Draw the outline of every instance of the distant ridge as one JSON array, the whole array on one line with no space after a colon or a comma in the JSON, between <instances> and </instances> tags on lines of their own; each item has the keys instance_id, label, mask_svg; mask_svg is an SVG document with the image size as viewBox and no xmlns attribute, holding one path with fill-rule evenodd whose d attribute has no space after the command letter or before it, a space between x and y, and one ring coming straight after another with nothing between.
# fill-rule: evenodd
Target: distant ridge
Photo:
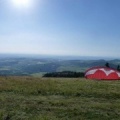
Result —
<instances>
[{"instance_id":1,"label":"distant ridge","mask_svg":"<svg viewBox=\"0 0 120 120\"><path fill-rule=\"evenodd\" d=\"M5 53L0 53L0 58L17 58L15 57L22 58L20 57L27 58L47 58L51 59L49 58L53 59L68 60L119 60L120 58L111 57L107 57L93 56L76 56L72 55L74 56L70 55L51 55L37 54L13 54L7 53L3 54Z\"/></svg>"}]
</instances>

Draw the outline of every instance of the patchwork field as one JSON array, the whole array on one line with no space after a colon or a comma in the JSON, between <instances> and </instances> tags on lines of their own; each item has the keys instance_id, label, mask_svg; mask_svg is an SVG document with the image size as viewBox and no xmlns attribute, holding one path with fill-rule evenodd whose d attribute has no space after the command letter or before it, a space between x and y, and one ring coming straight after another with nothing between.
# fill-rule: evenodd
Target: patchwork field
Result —
<instances>
[{"instance_id":1,"label":"patchwork field","mask_svg":"<svg viewBox=\"0 0 120 120\"><path fill-rule=\"evenodd\" d=\"M56 72L70 71L75 72L84 72L89 68L96 66L105 66L106 62L109 62L111 68L117 68L120 62L120 60L108 60L110 61L102 60L60 60L59 58L53 59L55 58L41 58L19 57L9 57L1 58L1 54L0 56L0 75L3 76L36 76L38 77L44 75L45 73Z\"/></svg>"},{"instance_id":2,"label":"patchwork field","mask_svg":"<svg viewBox=\"0 0 120 120\"><path fill-rule=\"evenodd\" d=\"M67 78L45 78L25 77L0 77L0 120L103 120L120 120L120 81L99 81L87 80L83 78L76 78L71 79Z\"/></svg>"}]
</instances>

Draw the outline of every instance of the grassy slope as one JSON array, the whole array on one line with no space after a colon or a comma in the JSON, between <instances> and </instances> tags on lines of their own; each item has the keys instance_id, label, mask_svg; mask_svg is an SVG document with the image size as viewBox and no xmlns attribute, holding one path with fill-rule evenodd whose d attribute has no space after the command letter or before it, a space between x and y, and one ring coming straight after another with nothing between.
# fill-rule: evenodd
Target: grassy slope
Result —
<instances>
[{"instance_id":1,"label":"grassy slope","mask_svg":"<svg viewBox=\"0 0 120 120\"><path fill-rule=\"evenodd\" d=\"M113 81L115 82L109 81L91 81L80 78L75 79L59 78L45 78L23 77L0 77L0 120L62 120L103 120L119 120L120 118L120 81Z\"/></svg>"}]
</instances>

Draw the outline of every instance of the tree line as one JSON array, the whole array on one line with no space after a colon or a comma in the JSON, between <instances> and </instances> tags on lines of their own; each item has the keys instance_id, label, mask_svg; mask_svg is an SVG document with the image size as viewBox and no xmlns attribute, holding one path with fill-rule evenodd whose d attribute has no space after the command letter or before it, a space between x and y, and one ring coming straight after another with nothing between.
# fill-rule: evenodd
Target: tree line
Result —
<instances>
[{"instance_id":1,"label":"tree line","mask_svg":"<svg viewBox=\"0 0 120 120\"><path fill-rule=\"evenodd\" d=\"M76 72L68 71L64 71L62 72L57 72L47 73L42 77L60 77L69 78L73 78L84 77L84 72Z\"/></svg>"}]
</instances>

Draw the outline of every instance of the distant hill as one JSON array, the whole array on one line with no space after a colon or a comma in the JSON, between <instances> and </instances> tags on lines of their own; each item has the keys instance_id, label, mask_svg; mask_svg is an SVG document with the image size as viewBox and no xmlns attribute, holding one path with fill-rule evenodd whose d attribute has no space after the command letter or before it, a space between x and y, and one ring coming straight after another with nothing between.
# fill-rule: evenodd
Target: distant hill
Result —
<instances>
[{"instance_id":1,"label":"distant hill","mask_svg":"<svg viewBox=\"0 0 120 120\"><path fill-rule=\"evenodd\" d=\"M107 61L102 59L98 60L65 60L48 58L34 58L27 57L29 58L21 57L23 58L17 57L5 57L7 58L2 57L1 59L0 57L0 75L29 75L45 73L52 72L72 71L77 72L83 72L87 69L94 66L105 66L105 63L109 61L110 67L115 68L117 68L118 65L120 65L120 60L117 59L113 60L109 60Z\"/></svg>"}]
</instances>

